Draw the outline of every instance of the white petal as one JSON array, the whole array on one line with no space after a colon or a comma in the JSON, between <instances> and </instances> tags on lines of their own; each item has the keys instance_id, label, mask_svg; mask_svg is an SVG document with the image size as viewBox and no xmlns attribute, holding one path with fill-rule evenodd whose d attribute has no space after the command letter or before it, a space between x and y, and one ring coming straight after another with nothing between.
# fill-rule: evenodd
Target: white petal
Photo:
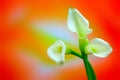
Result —
<instances>
[{"instance_id":1,"label":"white petal","mask_svg":"<svg viewBox=\"0 0 120 80\"><path fill-rule=\"evenodd\" d=\"M93 30L89 29L89 22L88 21L77 9L73 8L69 8L68 14L68 18L67 23L68 27L72 32L76 32L80 37L85 37L86 35L91 33L92 31Z\"/></svg>"},{"instance_id":2,"label":"white petal","mask_svg":"<svg viewBox=\"0 0 120 80\"><path fill-rule=\"evenodd\" d=\"M49 57L53 60L58 63L63 63L65 60L65 58L66 46L63 41L59 40L57 40L54 44L49 47L47 51Z\"/></svg>"},{"instance_id":3,"label":"white petal","mask_svg":"<svg viewBox=\"0 0 120 80\"><path fill-rule=\"evenodd\" d=\"M110 45L108 45L110 44L105 41L99 38L95 38L91 40L90 44L87 45L85 49L86 53L88 54L92 54L99 57L105 57L109 55L112 51L112 49Z\"/></svg>"}]
</instances>

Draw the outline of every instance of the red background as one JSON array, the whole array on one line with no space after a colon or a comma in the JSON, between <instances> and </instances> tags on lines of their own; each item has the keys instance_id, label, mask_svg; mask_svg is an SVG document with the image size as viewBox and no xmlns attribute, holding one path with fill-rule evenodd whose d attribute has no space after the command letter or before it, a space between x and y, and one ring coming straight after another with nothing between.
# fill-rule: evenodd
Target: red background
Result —
<instances>
[{"instance_id":1,"label":"red background","mask_svg":"<svg viewBox=\"0 0 120 80\"><path fill-rule=\"evenodd\" d=\"M31 21L38 20L42 20L49 22L58 20L64 22L63 24L66 24L68 9L71 6L76 8L89 20L90 24L90 29L91 27L94 31L90 36L90 38L99 37L105 40L110 43L113 49L113 52L106 58L102 59L91 56L90 60L93 66L97 76L97 80L120 80L120 57L120 33L119 35L120 29L120 1L118 0L0 0L0 80L87 80L87 79L82 61L79 62L79 60L75 58L77 62L77 63L73 62L73 64L69 62L67 65L67 63L61 67L59 67L52 62L52 60L47 57L46 51L47 49L51 44L53 40L50 42L47 40L52 39L53 35L46 38L43 33L38 36L37 37L35 32L31 30ZM67 28L66 26L63 27Z\"/></svg>"}]
</instances>

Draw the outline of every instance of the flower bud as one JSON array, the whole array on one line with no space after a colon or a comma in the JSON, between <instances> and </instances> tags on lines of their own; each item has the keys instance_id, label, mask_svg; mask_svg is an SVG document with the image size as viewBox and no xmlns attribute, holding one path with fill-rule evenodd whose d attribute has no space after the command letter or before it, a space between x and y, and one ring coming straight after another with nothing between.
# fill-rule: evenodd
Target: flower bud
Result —
<instances>
[{"instance_id":1,"label":"flower bud","mask_svg":"<svg viewBox=\"0 0 120 80\"><path fill-rule=\"evenodd\" d=\"M68 18L67 23L69 29L73 32L77 33L79 37L80 38L84 38L93 31L92 30L92 29L89 28L89 22L88 21L77 9L73 8L69 8L68 14Z\"/></svg>"},{"instance_id":2,"label":"flower bud","mask_svg":"<svg viewBox=\"0 0 120 80\"><path fill-rule=\"evenodd\" d=\"M110 44L105 41L99 38L95 38L93 39L92 39L90 43L85 47L85 50L86 54L92 54L98 57L105 57L109 55L112 51L112 49L110 45L108 45Z\"/></svg>"},{"instance_id":3,"label":"flower bud","mask_svg":"<svg viewBox=\"0 0 120 80\"><path fill-rule=\"evenodd\" d=\"M63 41L59 40L58 40L48 48L47 52L49 57L56 62L62 64L65 60L65 58L66 46Z\"/></svg>"}]
</instances>

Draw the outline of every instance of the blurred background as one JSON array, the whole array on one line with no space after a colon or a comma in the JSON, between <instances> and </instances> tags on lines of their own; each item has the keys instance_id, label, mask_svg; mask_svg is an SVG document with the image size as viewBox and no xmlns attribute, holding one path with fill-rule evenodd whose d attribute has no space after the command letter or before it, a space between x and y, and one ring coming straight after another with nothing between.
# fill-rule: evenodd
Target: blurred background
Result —
<instances>
[{"instance_id":1,"label":"blurred background","mask_svg":"<svg viewBox=\"0 0 120 80\"><path fill-rule=\"evenodd\" d=\"M75 57L71 55L67 55L66 57L66 61L63 66L58 65L50 59L47 55L47 50L50 45L54 43L55 40L62 40L67 43L65 44L68 46L77 51L79 51L78 45L77 38L76 34L69 31L66 24L67 20L68 8L71 7L77 8L89 21L90 23L90 28L93 29L93 33L89 35L89 39L96 38L94 37L99 37L109 42L113 49L113 52L108 57L104 58L100 58L90 55L89 59L93 66L97 77L97 80L120 80L120 57L120 33L119 35L120 29L120 1L118 0L0 0L0 80L87 80L87 78L82 60L77 57Z\"/></svg>"}]
</instances>

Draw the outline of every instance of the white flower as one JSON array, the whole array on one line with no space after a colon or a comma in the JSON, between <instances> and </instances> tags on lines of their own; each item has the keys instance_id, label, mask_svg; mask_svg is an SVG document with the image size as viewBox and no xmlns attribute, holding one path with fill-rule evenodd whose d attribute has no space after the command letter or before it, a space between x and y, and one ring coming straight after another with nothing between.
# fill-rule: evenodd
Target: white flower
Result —
<instances>
[{"instance_id":1,"label":"white flower","mask_svg":"<svg viewBox=\"0 0 120 80\"><path fill-rule=\"evenodd\" d=\"M91 40L90 44L87 45L85 49L86 54L92 54L98 57L105 57L109 55L112 51L112 49L110 45L108 45L110 44L105 41L99 38L95 38Z\"/></svg>"},{"instance_id":2,"label":"white flower","mask_svg":"<svg viewBox=\"0 0 120 80\"><path fill-rule=\"evenodd\" d=\"M90 34L92 31L92 29L89 29L89 22L88 21L77 9L73 8L69 8L68 14L68 18L67 23L68 27L72 32L76 32L78 34L79 38L84 38L88 35L86 34Z\"/></svg>"},{"instance_id":3,"label":"white flower","mask_svg":"<svg viewBox=\"0 0 120 80\"><path fill-rule=\"evenodd\" d=\"M57 40L54 44L49 47L47 51L49 57L56 62L62 64L65 60L65 58L66 46L63 41L59 40Z\"/></svg>"}]
</instances>

